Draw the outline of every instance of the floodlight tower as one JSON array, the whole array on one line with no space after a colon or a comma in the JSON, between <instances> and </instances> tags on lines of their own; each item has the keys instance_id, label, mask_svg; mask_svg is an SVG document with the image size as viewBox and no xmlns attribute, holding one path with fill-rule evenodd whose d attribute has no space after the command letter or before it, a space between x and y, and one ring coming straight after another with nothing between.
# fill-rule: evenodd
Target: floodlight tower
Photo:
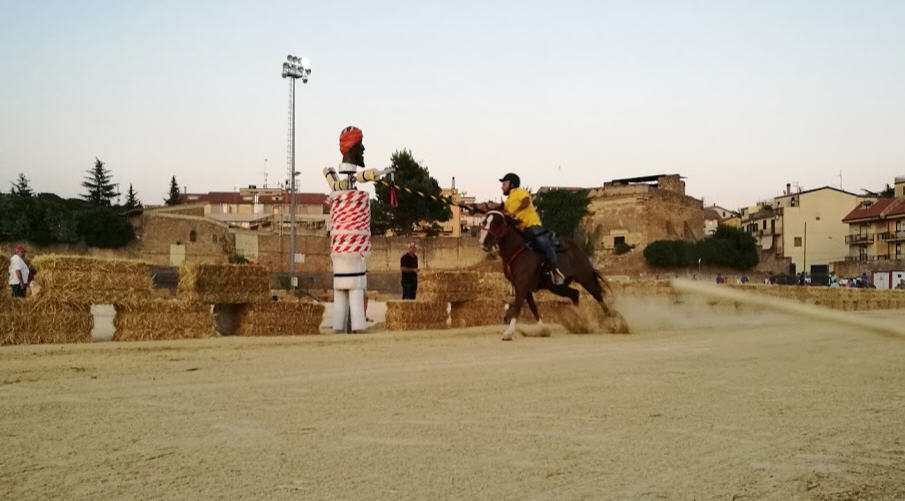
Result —
<instances>
[{"instance_id":1,"label":"floodlight tower","mask_svg":"<svg viewBox=\"0 0 905 501\"><path fill-rule=\"evenodd\" d=\"M305 56L300 58L290 54L282 66L282 78L290 78L289 117L289 135L288 153L290 189L290 220L291 224L289 272L290 280L290 287L297 287L298 281L295 275L296 208L296 177L298 173L295 168L295 81L301 78L302 84L307 83L311 73L310 62Z\"/></svg>"}]
</instances>

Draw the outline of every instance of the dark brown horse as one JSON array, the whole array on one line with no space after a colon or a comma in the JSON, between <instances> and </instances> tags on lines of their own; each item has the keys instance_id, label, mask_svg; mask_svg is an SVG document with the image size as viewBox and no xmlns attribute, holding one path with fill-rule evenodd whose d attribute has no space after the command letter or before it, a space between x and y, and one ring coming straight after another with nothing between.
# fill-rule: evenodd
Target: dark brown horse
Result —
<instances>
[{"instance_id":1,"label":"dark brown horse","mask_svg":"<svg viewBox=\"0 0 905 501\"><path fill-rule=\"evenodd\" d=\"M562 238L564 249L559 254L559 267L566 279L564 285L554 285L545 270L543 255L526 247L527 240L517 228L515 220L498 211L489 211L485 218L481 233L480 240L485 251L490 251L494 245L498 246L505 274L515 289L515 302L508 310L505 317L508 326L503 335L503 340L511 340L522 305L526 301L536 320L541 321L533 295L535 291L545 289L571 300L573 304L578 304L579 291L568 286L574 281L581 285L598 303L606 316L618 315L604 302L604 292L609 290L601 275L595 270L587 256L569 239Z\"/></svg>"}]
</instances>

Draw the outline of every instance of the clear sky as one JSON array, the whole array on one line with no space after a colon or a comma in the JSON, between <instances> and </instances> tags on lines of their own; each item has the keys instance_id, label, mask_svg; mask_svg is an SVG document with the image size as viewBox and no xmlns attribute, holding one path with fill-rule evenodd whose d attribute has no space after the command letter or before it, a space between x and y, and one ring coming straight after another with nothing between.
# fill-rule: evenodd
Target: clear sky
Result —
<instances>
[{"instance_id":1,"label":"clear sky","mask_svg":"<svg viewBox=\"0 0 905 501\"><path fill-rule=\"evenodd\" d=\"M385 167L392 152L405 147L446 187L454 175L459 188L483 198L499 195L498 177L511 170L521 175L524 185L598 186L608 179L662 173L682 173L689 193L732 209L777 195L788 181L805 189L841 183L846 190L879 189L905 171L905 1L630 1L410 2L30 1L0 0L0 183L25 172L35 189L74 197L95 156L105 161L124 192L131 182L145 203L161 203L172 175L191 192L219 191L267 181L272 186L286 180L288 81L279 77L287 53L310 57L313 69L310 83L297 89L297 159L301 191L327 192L320 168L338 164L337 133L349 123L363 128L368 167Z\"/></svg>"}]
</instances>

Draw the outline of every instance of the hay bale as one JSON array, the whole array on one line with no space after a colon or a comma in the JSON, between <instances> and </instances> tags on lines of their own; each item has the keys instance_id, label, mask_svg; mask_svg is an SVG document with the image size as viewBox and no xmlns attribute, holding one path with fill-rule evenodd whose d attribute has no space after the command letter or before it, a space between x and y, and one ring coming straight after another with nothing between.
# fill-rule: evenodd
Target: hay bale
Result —
<instances>
[{"instance_id":1,"label":"hay bale","mask_svg":"<svg viewBox=\"0 0 905 501\"><path fill-rule=\"evenodd\" d=\"M149 264L141 261L97 258L82 256L50 255L42 255L34 258L31 262L37 271L36 280L42 287L42 296L58 301L73 303L98 304L112 304L140 297L150 297L152 282Z\"/></svg>"},{"instance_id":2,"label":"hay bale","mask_svg":"<svg viewBox=\"0 0 905 501\"><path fill-rule=\"evenodd\" d=\"M506 303L502 298L485 298L451 303L450 310L450 325L454 328L459 328L488 325L502 325L504 322L504 318Z\"/></svg>"},{"instance_id":3,"label":"hay bale","mask_svg":"<svg viewBox=\"0 0 905 501\"><path fill-rule=\"evenodd\" d=\"M224 303L236 304L264 302L270 301L269 274L264 267L251 265L212 264L190 263L185 265L181 268L178 289L178 296L186 301L211 304Z\"/></svg>"},{"instance_id":4,"label":"hay bale","mask_svg":"<svg viewBox=\"0 0 905 501\"><path fill-rule=\"evenodd\" d=\"M386 302L387 309L386 314L386 329L391 330L411 330L434 329L447 329L447 312L448 302L425 300L395 300Z\"/></svg>"},{"instance_id":5,"label":"hay bale","mask_svg":"<svg viewBox=\"0 0 905 501\"><path fill-rule=\"evenodd\" d=\"M437 302L458 302L471 300L485 295L484 287L494 285L490 278L485 280L484 273L473 271L432 271L419 273L418 296L428 301Z\"/></svg>"},{"instance_id":6,"label":"hay bale","mask_svg":"<svg viewBox=\"0 0 905 501\"><path fill-rule=\"evenodd\" d=\"M244 304L240 307L236 335L245 336L278 336L319 334L325 308L323 304L303 301L273 301L269 302Z\"/></svg>"},{"instance_id":7,"label":"hay bale","mask_svg":"<svg viewBox=\"0 0 905 501\"><path fill-rule=\"evenodd\" d=\"M94 323L90 304L59 301L42 296L34 299L17 299L6 302L0 310L0 345L18 344L69 343L90 342Z\"/></svg>"},{"instance_id":8,"label":"hay bale","mask_svg":"<svg viewBox=\"0 0 905 501\"><path fill-rule=\"evenodd\" d=\"M114 319L115 332L113 341L133 341L185 339L211 337L213 333L213 319L209 305L205 304L168 299L158 299L134 300L114 304L116 313Z\"/></svg>"}]
</instances>

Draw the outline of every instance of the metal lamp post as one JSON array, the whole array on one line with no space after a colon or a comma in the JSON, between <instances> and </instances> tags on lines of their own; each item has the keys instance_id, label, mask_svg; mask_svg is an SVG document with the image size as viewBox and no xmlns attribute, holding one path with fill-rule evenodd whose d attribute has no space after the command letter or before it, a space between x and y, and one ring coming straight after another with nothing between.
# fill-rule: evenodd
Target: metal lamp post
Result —
<instances>
[{"instance_id":1,"label":"metal lamp post","mask_svg":"<svg viewBox=\"0 0 905 501\"><path fill-rule=\"evenodd\" d=\"M299 58L290 54L282 66L282 78L290 78L289 127L288 162L289 166L290 192L290 220L291 224L289 272L290 278L290 287L298 287L298 280L295 274L296 211L296 177L298 173L295 168L295 81L301 79L302 83L307 83L311 73L310 62L306 57Z\"/></svg>"}]
</instances>

